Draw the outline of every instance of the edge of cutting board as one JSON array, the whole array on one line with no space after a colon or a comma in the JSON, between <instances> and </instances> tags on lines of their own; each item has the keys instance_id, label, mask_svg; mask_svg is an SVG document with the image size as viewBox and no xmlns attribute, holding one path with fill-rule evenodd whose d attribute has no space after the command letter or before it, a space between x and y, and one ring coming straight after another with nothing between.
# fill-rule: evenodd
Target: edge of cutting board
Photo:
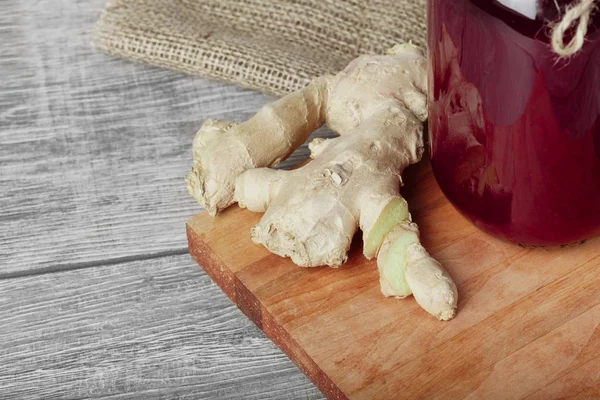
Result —
<instances>
[{"instance_id":1,"label":"edge of cutting board","mask_svg":"<svg viewBox=\"0 0 600 400\"><path fill-rule=\"evenodd\" d=\"M235 274L213 251L203 237L194 230L193 226L197 223L199 218L206 217L208 213L202 213L188 220L186 227L190 254L239 309L279 347L324 394L327 398L337 400L348 400L346 396L321 369L282 326L277 323L274 318L263 305ZM245 211L237 207L231 207L222 213L221 217L230 217ZM256 222L261 215L257 215Z\"/></svg>"}]
</instances>

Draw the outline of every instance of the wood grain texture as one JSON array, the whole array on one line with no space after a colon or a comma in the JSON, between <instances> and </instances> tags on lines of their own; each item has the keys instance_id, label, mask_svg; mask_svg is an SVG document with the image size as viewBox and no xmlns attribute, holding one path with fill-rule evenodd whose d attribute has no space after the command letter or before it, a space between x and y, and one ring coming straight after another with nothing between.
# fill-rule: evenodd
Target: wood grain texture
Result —
<instances>
[{"instance_id":1,"label":"wood grain texture","mask_svg":"<svg viewBox=\"0 0 600 400\"><path fill-rule=\"evenodd\" d=\"M186 252L184 221L200 209L186 193L183 179L191 166L191 147L193 136L207 117L243 121L271 98L254 92L154 68L123 62L95 51L91 46L91 32L105 1L8 0L3 2L0 17L0 75L0 241L0 276L42 269L58 270L111 260L115 261L168 254L182 254ZM287 165L293 164L307 154L305 147Z\"/></svg>"},{"instance_id":2,"label":"wood grain texture","mask_svg":"<svg viewBox=\"0 0 600 400\"><path fill-rule=\"evenodd\" d=\"M527 249L495 239L477 230L451 207L438 189L427 162L409 169L405 193L415 220L422 226L422 240L435 257L443 263L458 285L460 298L458 316L448 323L439 322L419 308L413 299L400 300L386 299L380 294L376 265L362 257L360 243L354 243L347 265L338 270L324 268L302 269L254 244L249 240L249 230L261 216L234 206L216 219L203 214L188 220L188 236L191 253L243 312L272 338L331 399L463 398L502 399L541 398L591 398L600 391L600 237L583 245L562 249ZM586 378L574 378L585 372Z\"/></svg>"},{"instance_id":3,"label":"wood grain texture","mask_svg":"<svg viewBox=\"0 0 600 400\"><path fill-rule=\"evenodd\" d=\"M185 193L183 178L191 164L191 142L195 132L207 116L242 121L271 98L250 91L114 59L93 50L90 35L106 0L3 0L0 9L0 308L2 316L0 327L0 399L157 398L317 399L323 396L281 352L234 307L187 255L184 220L201 210ZM303 148L288 165L306 156Z\"/></svg>"},{"instance_id":4,"label":"wood grain texture","mask_svg":"<svg viewBox=\"0 0 600 400\"><path fill-rule=\"evenodd\" d=\"M0 399L37 398L41 399L76 398L177 398L186 399L209 398L251 399L319 399L323 396L272 343L242 315L205 274L196 268L188 255L161 258L157 260L136 262L21 278L0 280L0 312L2 319L0 326Z\"/></svg>"}]
</instances>

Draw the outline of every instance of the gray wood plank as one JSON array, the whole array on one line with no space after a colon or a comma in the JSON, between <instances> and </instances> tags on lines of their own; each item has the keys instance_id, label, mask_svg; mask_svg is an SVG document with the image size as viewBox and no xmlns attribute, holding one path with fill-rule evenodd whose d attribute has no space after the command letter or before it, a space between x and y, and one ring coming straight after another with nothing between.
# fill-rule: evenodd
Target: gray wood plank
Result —
<instances>
[{"instance_id":1,"label":"gray wood plank","mask_svg":"<svg viewBox=\"0 0 600 400\"><path fill-rule=\"evenodd\" d=\"M34 398L57 399L93 397L117 399L126 398L190 398L267 399L321 399L322 395L279 349L234 306L188 255L143 261L10 279L0 280L0 343L0 398Z\"/></svg>"},{"instance_id":2,"label":"gray wood plank","mask_svg":"<svg viewBox=\"0 0 600 400\"><path fill-rule=\"evenodd\" d=\"M201 210L186 193L183 179L191 165L191 145L194 134L207 116L240 121L247 118L271 98L254 92L146 66L133 64L98 53L91 46L90 33L106 0L55 1L51 0L4 0L0 17L0 186L0 277L17 276L34 271L61 270L99 264L105 260L122 261L142 255L150 257L168 254L184 254L186 247L184 221ZM305 148L286 165L293 164L307 155Z\"/></svg>"}]
</instances>

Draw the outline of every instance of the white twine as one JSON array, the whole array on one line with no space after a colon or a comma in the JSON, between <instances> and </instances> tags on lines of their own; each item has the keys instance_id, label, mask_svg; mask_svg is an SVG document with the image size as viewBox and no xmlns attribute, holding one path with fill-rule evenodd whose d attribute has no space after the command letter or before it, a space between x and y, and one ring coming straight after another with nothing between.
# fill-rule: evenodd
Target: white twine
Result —
<instances>
[{"instance_id":1,"label":"white twine","mask_svg":"<svg viewBox=\"0 0 600 400\"><path fill-rule=\"evenodd\" d=\"M582 0L576 5L569 8L560 22L554 26L552 33L552 46L555 52L561 57L569 57L577 53L583 46L588 29L589 21L591 13L594 7L594 0ZM564 39L566 33L574 23L578 23L574 36L565 46Z\"/></svg>"}]
</instances>

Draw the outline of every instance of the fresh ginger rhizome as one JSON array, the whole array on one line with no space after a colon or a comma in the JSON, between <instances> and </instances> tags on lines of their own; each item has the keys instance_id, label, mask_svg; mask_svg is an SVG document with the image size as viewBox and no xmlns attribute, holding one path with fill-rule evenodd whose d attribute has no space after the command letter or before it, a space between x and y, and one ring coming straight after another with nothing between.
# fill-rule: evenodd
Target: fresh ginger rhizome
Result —
<instances>
[{"instance_id":1,"label":"fresh ginger rhizome","mask_svg":"<svg viewBox=\"0 0 600 400\"><path fill-rule=\"evenodd\" d=\"M420 160L423 153L423 124L427 117L427 86L426 59L418 48L410 44L395 46L387 55L359 57L338 74L316 78L305 87L261 108L255 116L241 124L211 120L206 121L195 137L193 145L194 165L186 180L189 192L212 215L235 203L252 211L265 213L250 233L253 241L303 267L322 266L339 267L345 262L352 239L359 227L363 231L364 254L368 259L377 258L382 294L402 298L412 295L425 310L441 320L451 319L455 315L457 303L457 287L440 264L430 256L420 243L418 226L412 220L405 200L400 196L401 174L407 166ZM289 171L272 169L304 143L310 134L325 123L341 136L333 139L316 139L309 144L313 161L297 169Z\"/></svg>"}]
</instances>

